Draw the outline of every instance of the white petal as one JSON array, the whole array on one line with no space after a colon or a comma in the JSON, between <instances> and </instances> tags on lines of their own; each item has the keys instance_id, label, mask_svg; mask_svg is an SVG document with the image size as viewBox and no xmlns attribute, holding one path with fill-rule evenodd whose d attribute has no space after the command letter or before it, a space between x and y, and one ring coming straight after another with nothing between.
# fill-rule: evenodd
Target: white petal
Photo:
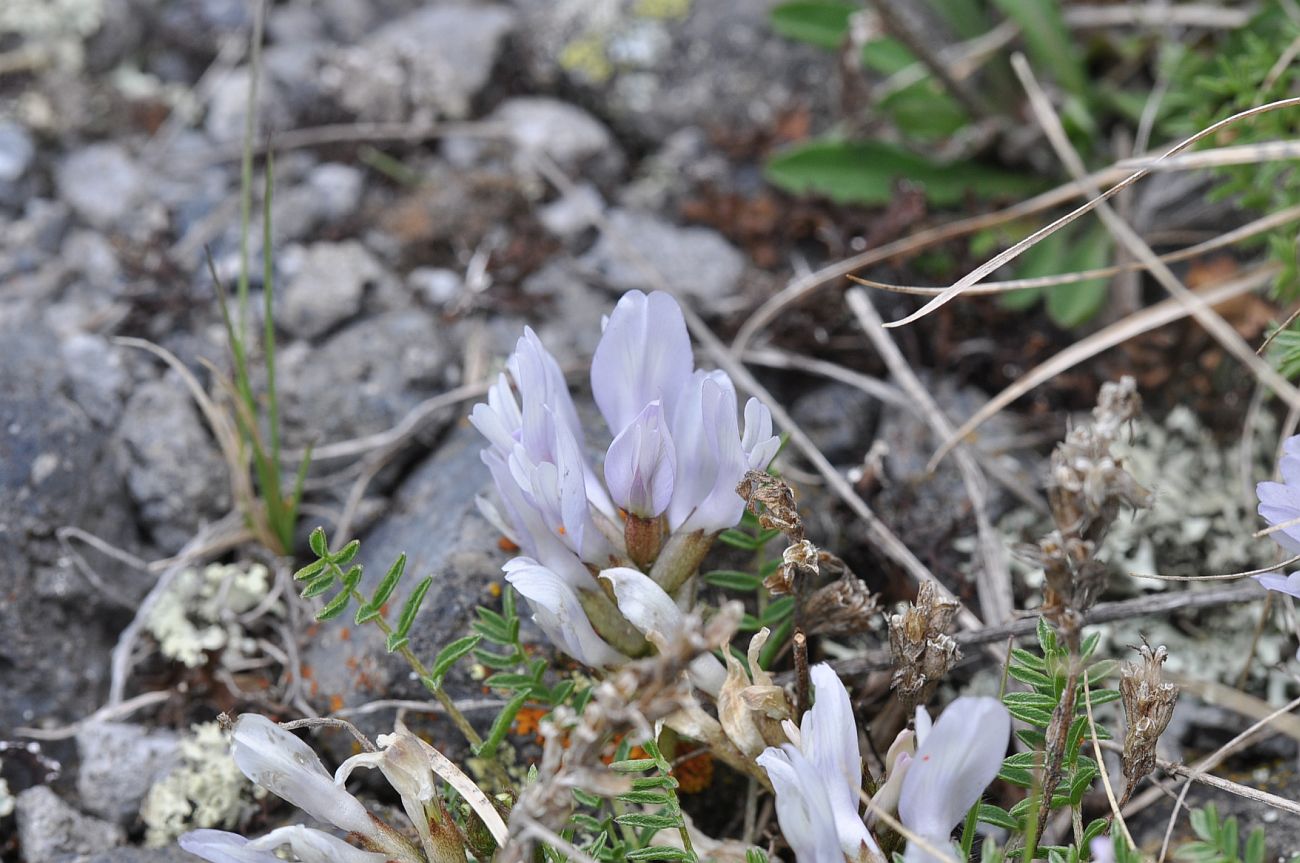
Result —
<instances>
[{"instance_id":1,"label":"white petal","mask_svg":"<svg viewBox=\"0 0 1300 863\"><path fill-rule=\"evenodd\" d=\"M199 829L185 833L179 837L179 845L186 851L212 863L284 863L270 851L248 848L249 840L238 834L212 829Z\"/></svg>"},{"instance_id":2,"label":"white petal","mask_svg":"<svg viewBox=\"0 0 1300 863\"><path fill-rule=\"evenodd\" d=\"M265 717L257 714L241 714L234 726L232 755L239 769L251 780L323 822L332 824L346 831L369 835L376 831L375 822L358 800L334 782L314 751L296 736Z\"/></svg>"},{"instance_id":3,"label":"white petal","mask_svg":"<svg viewBox=\"0 0 1300 863\"><path fill-rule=\"evenodd\" d=\"M932 727L933 723L931 716L923 705L917 705L915 713L914 725L915 731L915 744L917 749L923 745Z\"/></svg>"},{"instance_id":4,"label":"white petal","mask_svg":"<svg viewBox=\"0 0 1300 863\"><path fill-rule=\"evenodd\" d=\"M778 820L783 834L795 854L797 863L844 863L844 855L825 791L815 770L795 747L786 743L781 749L767 748L755 760L766 771L775 792L775 803Z\"/></svg>"},{"instance_id":5,"label":"white petal","mask_svg":"<svg viewBox=\"0 0 1300 863\"><path fill-rule=\"evenodd\" d=\"M613 434L619 434L647 404L658 399L663 403L666 415L671 418L677 401L689 381L693 367L692 349L682 313L675 300L664 292L643 293L631 290L620 299L608 321L592 359L591 383L594 399Z\"/></svg>"},{"instance_id":6,"label":"white petal","mask_svg":"<svg viewBox=\"0 0 1300 863\"><path fill-rule=\"evenodd\" d=\"M757 471L765 471L780 448L780 438L772 434L773 428L770 410L756 398L750 398L746 403L744 411L745 424L742 439L742 448L745 452L749 469Z\"/></svg>"},{"instance_id":7,"label":"white petal","mask_svg":"<svg viewBox=\"0 0 1300 863\"><path fill-rule=\"evenodd\" d=\"M299 825L279 828L264 836L250 842L247 847L269 853L287 844L302 863L383 863L388 859L386 855L362 850L355 847L342 840L324 832Z\"/></svg>"},{"instance_id":8,"label":"white petal","mask_svg":"<svg viewBox=\"0 0 1300 863\"><path fill-rule=\"evenodd\" d=\"M735 525L743 512L744 502L735 489L748 469L747 456L741 447L734 387L724 372L696 373L674 416L672 435L677 457L677 468L672 501L668 509L669 527L675 531L713 533Z\"/></svg>"},{"instance_id":9,"label":"white petal","mask_svg":"<svg viewBox=\"0 0 1300 863\"><path fill-rule=\"evenodd\" d=\"M856 724L847 690L829 665L822 663L811 669L811 679L815 687L815 699L813 707L803 715L800 731L800 748L823 782L845 855L855 855L863 841L874 851L879 851L858 814L861 784L861 757Z\"/></svg>"},{"instance_id":10,"label":"white petal","mask_svg":"<svg viewBox=\"0 0 1300 863\"><path fill-rule=\"evenodd\" d=\"M926 837L947 837L996 776L1001 766L1010 732L1010 717L1005 707L994 697L961 697L951 703L927 734L921 735L921 744L908 769L898 807L901 822L912 831Z\"/></svg>"},{"instance_id":11,"label":"white petal","mask_svg":"<svg viewBox=\"0 0 1300 863\"><path fill-rule=\"evenodd\" d=\"M603 640L595 631L582 608L576 591L561 577L533 560L526 558L515 558L504 565L507 581L528 600L534 612L533 619L558 648L584 664L595 667L610 667L622 664L627 659Z\"/></svg>"},{"instance_id":12,"label":"white petal","mask_svg":"<svg viewBox=\"0 0 1300 863\"><path fill-rule=\"evenodd\" d=\"M684 616L670 595L651 578L637 570L625 566L603 570L599 577L609 582L613 589L619 610L626 619L644 635L654 632L668 639L676 639L680 634L684 625Z\"/></svg>"}]
</instances>

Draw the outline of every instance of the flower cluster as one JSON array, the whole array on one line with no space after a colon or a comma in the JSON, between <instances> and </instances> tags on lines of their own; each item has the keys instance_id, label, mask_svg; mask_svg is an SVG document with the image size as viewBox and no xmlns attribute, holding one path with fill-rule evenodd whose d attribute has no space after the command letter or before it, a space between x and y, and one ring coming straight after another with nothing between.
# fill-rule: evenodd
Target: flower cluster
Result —
<instances>
[{"instance_id":1,"label":"flower cluster","mask_svg":"<svg viewBox=\"0 0 1300 863\"><path fill-rule=\"evenodd\" d=\"M1257 484L1258 514L1266 520L1273 529L1270 534L1276 543L1290 555L1300 554L1300 436L1293 436L1283 442L1283 454L1278 468L1283 482L1264 481ZM1271 572L1253 577L1265 588L1300 598L1300 570L1286 575Z\"/></svg>"},{"instance_id":2,"label":"flower cluster","mask_svg":"<svg viewBox=\"0 0 1300 863\"><path fill-rule=\"evenodd\" d=\"M798 727L788 724L785 732L792 742L767 749L758 757L776 792L776 809L781 828L799 863L860 863L883 860L882 850L859 813L862 768L857 730L847 690L827 664L811 669L817 699ZM1000 770L1010 732L1010 714L995 698L964 697L956 699L934 724L923 706L916 709L915 731L903 731L885 756L887 776L872 800L871 811L896 812L903 826L921 842L909 842L904 858L911 863L929 863L938 859L932 852L951 849L950 835Z\"/></svg>"},{"instance_id":3,"label":"flower cluster","mask_svg":"<svg viewBox=\"0 0 1300 863\"><path fill-rule=\"evenodd\" d=\"M745 405L742 434L735 388L725 372L696 370L682 310L669 294L630 292L623 296L608 319L592 361L590 388L612 438L599 471L587 458L587 440L559 365L529 328L485 401L475 406L469 419L489 443L481 454L492 475L503 508L488 513L523 553L504 566L508 581L530 602L537 623L560 649L589 666L610 668L646 651L655 638L671 638L682 617L677 602L717 533L738 523L745 504L736 489L748 470L764 470L779 448L768 409L753 398ZM715 683L721 680L720 668L708 672Z\"/></svg>"},{"instance_id":4,"label":"flower cluster","mask_svg":"<svg viewBox=\"0 0 1300 863\"><path fill-rule=\"evenodd\" d=\"M235 833L211 829L193 830L180 838L182 848L212 863L284 863L276 851L287 846L301 863L464 863L466 846L436 790L439 779L448 782L465 799L499 843L506 838L505 824L484 794L455 765L400 724L394 734L379 736L380 749L351 756L331 777L313 750L295 735L260 714L242 714L234 724L232 755L239 769L253 782L298 807L316 820L344 831L357 846L326 832L300 825L281 827L253 841ZM370 814L359 800L346 790L345 782L356 767L377 767L399 795L418 841Z\"/></svg>"}]
</instances>

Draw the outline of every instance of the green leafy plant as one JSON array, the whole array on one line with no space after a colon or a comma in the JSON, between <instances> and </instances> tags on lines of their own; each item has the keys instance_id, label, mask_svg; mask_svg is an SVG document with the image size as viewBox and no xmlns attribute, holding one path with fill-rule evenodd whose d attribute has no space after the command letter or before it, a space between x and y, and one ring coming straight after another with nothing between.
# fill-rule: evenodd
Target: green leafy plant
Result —
<instances>
[{"instance_id":1,"label":"green leafy plant","mask_svg":"<svg viewBox=\"0 0 1300 863\"><path fill-rule=\"evenodd\" d=\"M1215 806L1211 803L1202 808L1191 811L1190 822L1197 839L1183 845L1175 851L1174 859L1199 863L1263 863L1266 855L1265 832L1261 827L1254 828L1247 837L1243 848L1239 843L1239 831L1237 818L1231 816L1221 820Z\"/></svg>"},{"instance_id":2,"label":"green leafy plant","mask_svg":"<svg viewBox=\"0 0 1300 863\"><path fill-rule=\"evenodd\" d=\"M1121 698L1118 690L1093 687L1114 672L1118 664L1111 660L1090 661L1099 643L1099 632L1082 639L1079 659L1084 665L1077 678L1073 715L1068 724L1060 768L1062 778L1048 802L1042 799L1043 775L1049 759L1047 731L1053 724L1054 712L1065 702L1073 657L1048 624L1040 619L1038 629L1039 651L1013 648L1007 674L1028 686L1030 691L1004 693L1003 702L1012 716L1032 726L1014 732L1028 750L1006 757L999 778L1030 791L1028 796L1007 811L986 803L980 806L978 820L1017 832L1025 836L1026 860L1035 852L1069 854L1069 848L1083 849L1106 829L1106 819L1096 819L1085 826L1082 822L1081 803L1099 774L1097 762L1085 753L1084 744L1090 739L1084 687L1094 708ZM1073 846L1045 847L1036 845L1036 834L1044 806L1049 812L1068 807L1073 813L1075 840ZM1098 740L1112 739L1110 733L1100 725L1095 726Z\"/></svg>"},{"instance_id":3,"label":"green leafy plant","mask_svg":"<svg viewBox=\"0 0 1300 863\"><path fill-rule=\"evenodd\" d=\"M1035 278L1102 268L1110 264L1113 256L1113 241L1103 225L1095 224L1084 230L1066 228L1050 235L1030 248L1020 257L1017 277L1022 278ZM1000 302L1004 308L1019 310L1031 308L1042 300L1050 320L1064 328L1074 328L1092 319L1106 303L1109 279L1098 278L1046 288L1033 287L1019 289L1000 295Z\"/></svg>"}]
</instances>

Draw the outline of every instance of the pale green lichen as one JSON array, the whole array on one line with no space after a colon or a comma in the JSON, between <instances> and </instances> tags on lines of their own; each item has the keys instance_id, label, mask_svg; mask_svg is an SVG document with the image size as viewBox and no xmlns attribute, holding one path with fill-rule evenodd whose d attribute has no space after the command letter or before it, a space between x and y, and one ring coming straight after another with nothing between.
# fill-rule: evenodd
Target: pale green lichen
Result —
<instances>
[{"instance_id":1,"label":"pale green lichen","mask_svg":"<svg viewBox=\"0 0 1300 863\"><path fill-rule=\"evenodd\" d=\"M0 36L17 36L21 46L15 53L26 53L26 60L15 65L49 65L74 70L80 67L83 57L82 41L98 29L103 19L103 0L3 0L0 4Z\"/></svg>"},{"instance_id":2,"label":"pale green lichen","mask_svg":"<svg viewBox=\"0 0 1300 863\"><path fill-rule=\"evenodd\" d=\"M243 567L232 565L212 564L201 570L186 570L180 573L149 615L147 627L156 640L163 655L191 667L203 665L209 651L224 651L227 658L251 655L256 649L255 641L243 630L236 618L258 606L267 596L269 589L269 574L267 568L259 564Z\"/></svg>"},{"instance_id":3,"label":"pale green lichen","mask_svg":"<svg viewBox=\"0 0 1300 863\"><path fill-rule=\"evenodd\" d=\"M1252 538L1259 525L1254 512L1253 485L1268 474L1264 462L1272 453L1257 450L1256 476L1241 478L1235 449L1217 441L1190 410L1180 406L1171 411L1162 424L1141 419L1130 442L1118 441L1112 449L1136 479L1155 494L1152 508L1118 518L1104 542L1100 556L1116 570L1186 576L1241 571L1272 562L1276 546L1271 541ZM1141 587L1151 589L1170 582L1142 581Z\"/></svg>"},{"instance_id":4,"label":"pale green lichen","mask_svg":"<svg viewBox=\"0 0 1300 863\"><path fill-rule=\"evenodd\" d=\"M146 828L146 843L153 848L167 846L183 833L196 828L234 828L256 799L264 796L265 792L246 779L231 758L226 734L216 722L194 725L191 734L180 741L178 765L150 789L139 811Z\"/></svg>"}]
</instances>

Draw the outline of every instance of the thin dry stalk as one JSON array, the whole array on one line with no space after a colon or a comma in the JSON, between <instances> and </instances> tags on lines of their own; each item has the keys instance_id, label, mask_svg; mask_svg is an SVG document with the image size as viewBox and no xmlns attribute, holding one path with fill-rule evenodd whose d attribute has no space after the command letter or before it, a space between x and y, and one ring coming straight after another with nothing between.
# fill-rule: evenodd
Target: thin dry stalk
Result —
<instances>
[{"instance_id":1,"label":"thin dry stalk","mask_svg":"<svg viewBox=\"0 0 1300 863\"><path fill-rule=\"evenodd\" d=\"M1017 54L1012 57L1013 66L1030 96L1030 105L1058 155L1074 177L1079 190L1093 196L1089 201L1005 250L954 283L942 294L932 299L916 311L885 326L904 326L926 316L961 295L965 290L1010 261L1041 240L1097 208L1104 221L1121 243L1149 264L1156 278L1178 297L1178 289L1166 284L1166 278L1177 281L1127 225L1120 222L1105 201L1152 172L1154 164L1169 158L1230 126L1261 113L1300 106L1300 97L1280 100L1240 112L1217 122L1169 148L1149 166L1135 171L1103 192L1097 188L1098 183L1084 168L1022 55ZM1215 335L1213 324L1203 323ZM1285 389L1295 390L1287 383Z\"/></svg>"},{"instance_id":2,"label":"thin dry stalk","mask_svg":"<svg viewBox=\"0 0 1300 863\"><path fill-rule=\"evenodd\" d=\"M1243 275L1216 287L1192 294L1191 306L1177 299L1165 300L1100 330L1066 348L1022 376L980 408L944 442L930 459L926 469L933 470L956 445L967 438L981 425L1024 394L1084 361L1141 334L1192 315L1194 308L1209 308L1264 286L1279 272L1279 267L1269 264L1254 269Z\"/></svg>"},{"instance_id":3,"label":"thin dry stalk","mask_svg":"<svg viewBox=\"0 0 1300 863\"><path fill-rule=\"evenodd\" d=\"M982 618L989 623L1000 623L1011 618L1014 608L1014 600L1009 562L1002 539L995 530L988 512L986 480L969 447L960 447L955 454L958 468L969 497L976 524L982 566L975 573ZM883 322L864 290L855 288L846 294L846 301L892 375L914 403L936 437L941 440L952 435L954 427L917 376L891 337L883 328Z\"/></svg>"},{"instance_id":4,"label":"thin dry stalk","mask_svg":"<svg viewBox=\"0 0 1300 863\"><path fill-rule=\"evenodd\" d=\"M1146 271L1147 267L1141 260L1123 264L1056 275L986 282L975 285L966 291L967 296L994 295L1027 288L1050 288L1124 274ZM1283 225L1300 220L1300 204L1275 212L1205 241L1157 257L1162 263L1174 263L1195 258L1225 248ZM866 287L898 293L925 296L938 296L947 288L895 284L876 281L850 275L851 280ZM1286 329L1285 323L1278 329Z\"/></svg>"}]
</instances>

